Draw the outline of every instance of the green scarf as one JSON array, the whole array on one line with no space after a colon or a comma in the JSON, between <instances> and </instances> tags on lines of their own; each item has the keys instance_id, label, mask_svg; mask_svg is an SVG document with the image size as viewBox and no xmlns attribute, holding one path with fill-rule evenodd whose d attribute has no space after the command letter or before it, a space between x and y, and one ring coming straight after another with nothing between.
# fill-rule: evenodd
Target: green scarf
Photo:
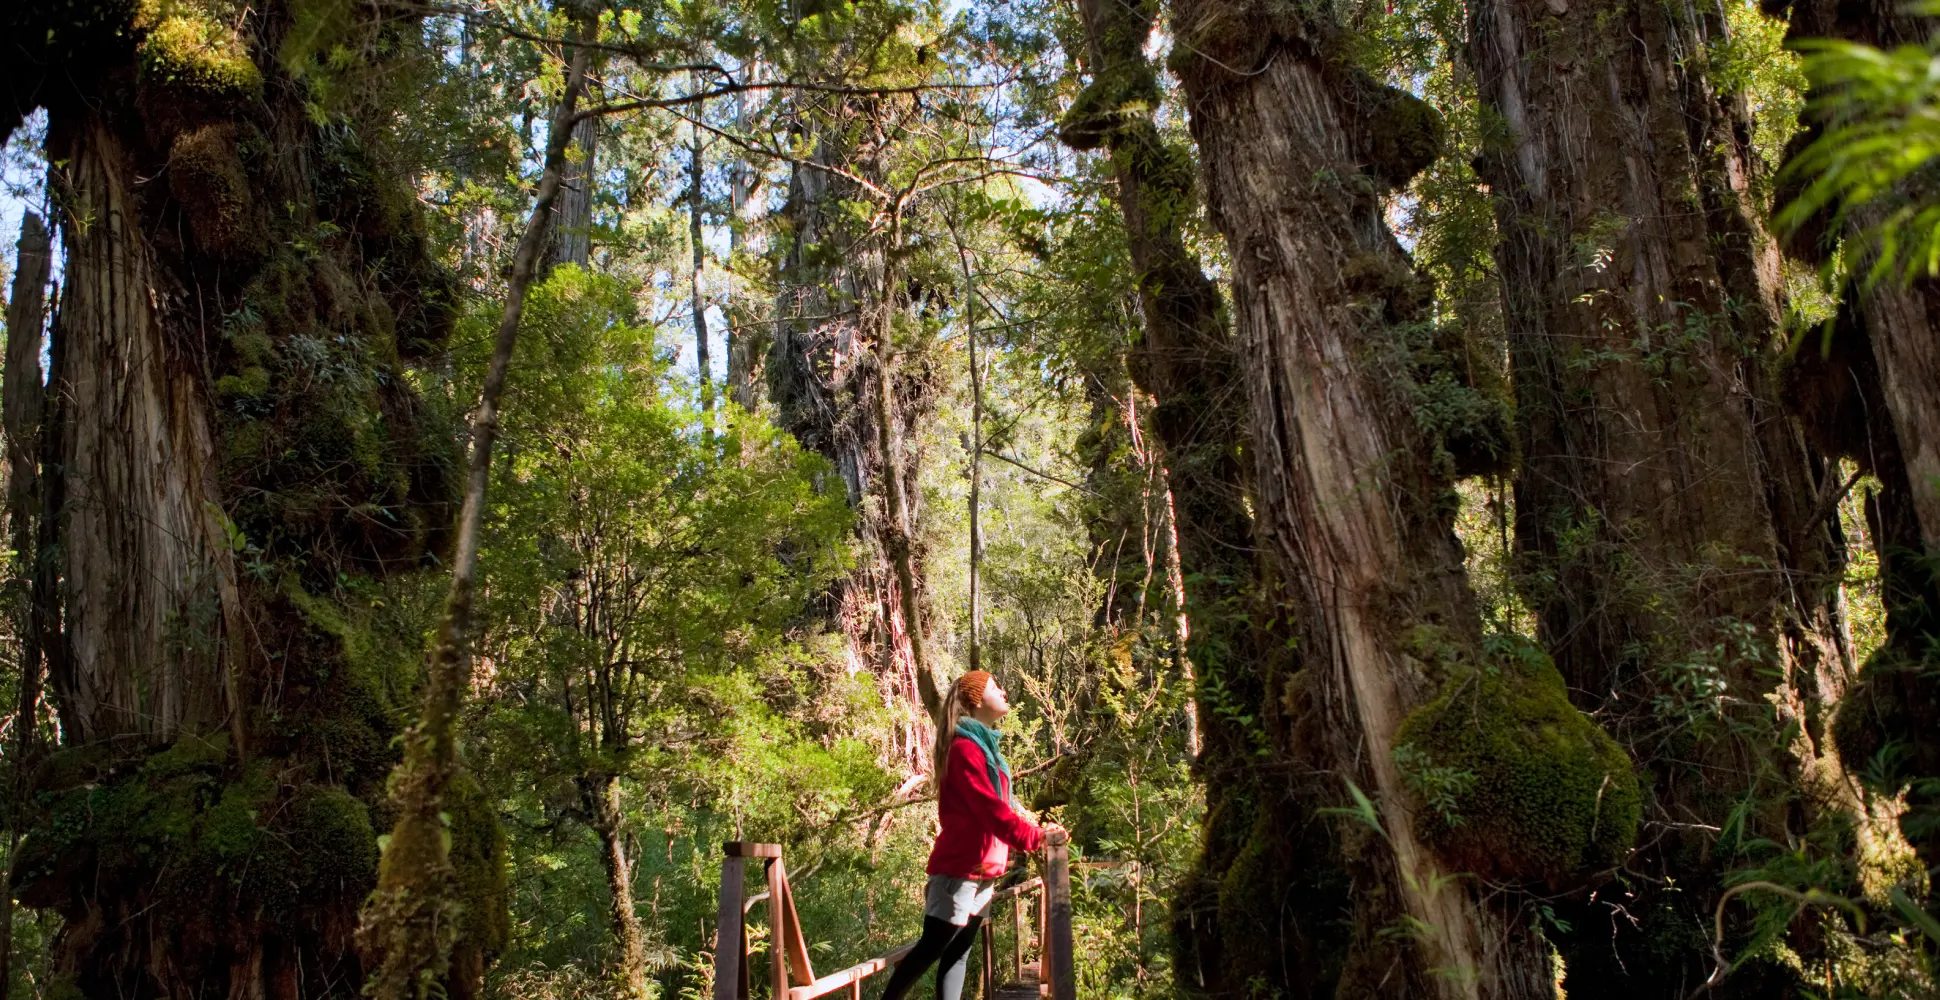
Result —
<instances>
[{"instance_id":1,"label":"green scarf","mask_svg":"<svg viewBox=\"0 0 1940 1000\"><path fill-rule=\"evenodd\" d=\"M1001 733L973 718L963 718L957 723L956 736L972 740L983 751L990 781L1000 796L1004 794L1010 774L1010 770L999 749ZM998 780L1001 774L1004 781Z\"/></svg>"}]
</instances>

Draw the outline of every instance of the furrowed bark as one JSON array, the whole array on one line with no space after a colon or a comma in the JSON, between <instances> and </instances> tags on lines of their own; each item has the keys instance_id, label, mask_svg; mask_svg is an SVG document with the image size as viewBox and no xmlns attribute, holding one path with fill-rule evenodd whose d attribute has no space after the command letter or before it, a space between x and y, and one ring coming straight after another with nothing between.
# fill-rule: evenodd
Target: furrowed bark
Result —
<instances>
[{"instance_id":1,"label":"furrowed bark","mask_svg":"<svg viewBox=\"0 0 1940 1000\"><path fill-rule=\"evenodd\" d=\"M1365 789L1380 831L1346 853L1369 877L1355 895L1354 934L1338 991L1364 996L1534 998L1554 995L1549 953L1512 893L1487 893L1441 864L1416 828L1418 814L1393 755L1403 722L1482 657L1480 622L1453 530L1448 462L1412 406L1407 338L1424 320L1430 292L1384 223L1381 196L1433 160L1440 143L1439 122L1422 104L1349 66L1332 23L1277 7L1210 0L1174 0L1175 67L1184 85L1211 213L1231 250L1238 353L1252 361L1244 370L1256 487L1257 532L1285 574L1282 605L1297 634L1307 688L1323 721L1318 738L1338 774ZM1382 926L1411 928L1404 941Z\"/></svg>"},{"instance_id":2,"label":"furrowed bark","mask_svg":"<svg viewBox=\"0 0 1940 1000\"><path fill-rule=\"evenodd\" d=\"M56 389L68 398L69 419L59 458L66 471L65 614L72 669L63 698L74 705L83 743L125 737L160 740L222 720L227 712L218 637L189 625L219 603L217 576L229 560L208 529L212 444L199 388L182 357L165 337L152 294L158 280L141 235L130 156L108 123L97 115L57 133L59 155L69 163L63 195L68 223L65 242L70 263L62 307L62 331L69 339L63 383Z\"/></svg>"},{"instance_id":3,"label":"furrowed bark","mask_svg":"<svg viewBox=\"0 0 1940 1000\"><path fill-rule=\"evenodd\" d=\"M589 59L589 48L575 45L562 96L553 113L544 163L531 214L516 252L489 366L473 416L464 503L458 524L451 581L440 626L428 659L424 701L418 722L404 735L404 758L391 780L400 814L380 861L378 887L366 909L359 935L365 947L381 956L370 992L381 1000L420 997L449 972L457 923L451 880L454 874L442 815L446 791L457 771L456 726L471 668L472 606L476 585L480 532L505 380L518 335L525 297L544 248Z\"/></svg>"},{"instance_id":4,"label":"furrowed bark","mask_svg":"<svg viewBox=\"0 0 1940 1000\"><path fill-rule=\"evenodd\" d=\"M1777 254L1752 187L1760 166L1742 98L1715 90L1703 55L1722 43L1726 12L1715 6L1561 4L1544 0L1488 0L1474 8L1470 57L1481 93L1506 125L1506 139L1477 162L1493 192L1502 239L1498 250L1523 459L1515 481L1519 586L1539 617L1539 633L1581 709L1595 713L1651 772L1643 851L1626 864L1626 877L1567 907L1571 932L1555 934L1566 961L1571 997L1633 997L1638 990L1686 993L1711 975L1710 925L1726 868L1714 835L1747 800L1758 803L1745 834L1792 842L1829 815L1863 814L1824 735L1826 716L1852 674L1837 591L1843 555L1835 521L1816 510L1840 478L1781 409L1777 370L1782 348ZM1794 978L1776 963L1751 962L1720 987L1725 995L1778 996ZM1714 687L1701 699L1688 686L1700 670Z\"/></svg>"},{"instance_id":5,"label":"furrowed bark","mask_svg":"<svg viewBox=\"0 0 1940 1000\"><path fill-rule=\"evenodd\" d=\"M549 263L555 265L570 263L584 268L590 264L592 209L597 181L597 159L600 119L590 116L578 121L573 128L572 144L580 151L578 158L569 160L562 176L561 191L558 197L552 250Z\"/></svg>"},{"instance_id":6,"label":"furrowed bark","mask_svg":"<svg viewBox=\"0 0 1940 1000\"><path fill-rule=\"evenodd\" d=\"M1318 763L1292 740L1293 719L1268 692L1281 690L1295 665L1287 652L1289 632L1261 597L1266 570L1259 564L1243 463L1245 410L1234 397L1243 381L1224 302L1182 235L1198 201L1190 152L1169 147L1150 118L1159 98L1158 75L1143 53L1159 4L1086 0L1078 6L1085 26L1092 80L1062 122L1062 140L1080 150L1103 146L1110 154L1143 308L1143 336L1131 355L1130 373L1156 403L1148 421L1162 448L1168 489L1164 496L1168 580L1177 592L1181 673L1194 681L1193 730L1196 769L1207 785L1207 815L1202 854L1173 902L1179 985L1219 995L1242 993L1253 980L1296 995L1330 995L1340 959L1322 954L1342 947L1324 928L1346 904L1338 884L1326 887L1323 872L1335 867L1329 833L1312 810L1339 792L1297 779L1264 777L1250 736L1208 702L1228 698L1269 721L1278 774L1312 774ZM1254 882L1248 891L1221 891L1228 877Z\"/></svg>"}]
</instances>

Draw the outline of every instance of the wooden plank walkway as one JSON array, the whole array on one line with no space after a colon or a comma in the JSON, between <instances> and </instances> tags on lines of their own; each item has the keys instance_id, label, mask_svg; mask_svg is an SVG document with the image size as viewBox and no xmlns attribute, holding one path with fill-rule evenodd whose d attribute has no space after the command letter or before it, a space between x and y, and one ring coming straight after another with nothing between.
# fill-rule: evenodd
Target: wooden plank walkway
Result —
<instances>
[{"instance_id":1,"label":"wooden plank walkway","mask_svg":"<svg viewBox=\"0 0 1940 1000\"><path fill-rule=\"evenodd\" d=\"M1038 967L1035 962L1024 964L1021 981L1008 983L998 987L992 1000L1039 1000L1040 994Z\"/></svg>"}]
</instances>

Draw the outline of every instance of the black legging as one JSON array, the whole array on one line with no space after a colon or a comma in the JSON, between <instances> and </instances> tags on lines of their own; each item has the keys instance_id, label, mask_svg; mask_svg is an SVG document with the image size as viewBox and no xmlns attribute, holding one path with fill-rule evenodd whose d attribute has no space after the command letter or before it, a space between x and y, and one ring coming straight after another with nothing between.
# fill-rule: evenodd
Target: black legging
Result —
<instances>
[{"instance_id":1,"label":"black legging","mask_svg":"<svg viewBox=\"0 0 1940 1000\"><path fill-rule=\"evenodd\" d=\"M923 934L912 951L897 965L885 988L882 1000L900 1000L934 961L938 964L935 1000L961 1000L967 965L967 956L984 917L975 914L962 928L935 917L925 916Z\"/></svg>"}]
</instances>

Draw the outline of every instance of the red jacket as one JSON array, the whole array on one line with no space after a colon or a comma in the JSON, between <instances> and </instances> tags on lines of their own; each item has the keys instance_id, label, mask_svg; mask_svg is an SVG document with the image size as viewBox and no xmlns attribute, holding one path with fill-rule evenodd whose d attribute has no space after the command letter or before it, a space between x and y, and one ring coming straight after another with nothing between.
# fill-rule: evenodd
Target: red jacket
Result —
<instances>
[{"instance_id":1,"label":"red jacket","mask_svg":"<svg viewBox=\"0 0 1940 1000\"><path fill-rule=\"evenodd\" d=\"M999 779L1002 787L993 787L983 751L973 740L959 736L953 740L939 799L940 831L927 864L927 874L962 878L995 879L1005 872L1011 847L1029 854L1041 849L1043 830L1013 808L1007 775Z\"/></svg>"}]
</instances>

